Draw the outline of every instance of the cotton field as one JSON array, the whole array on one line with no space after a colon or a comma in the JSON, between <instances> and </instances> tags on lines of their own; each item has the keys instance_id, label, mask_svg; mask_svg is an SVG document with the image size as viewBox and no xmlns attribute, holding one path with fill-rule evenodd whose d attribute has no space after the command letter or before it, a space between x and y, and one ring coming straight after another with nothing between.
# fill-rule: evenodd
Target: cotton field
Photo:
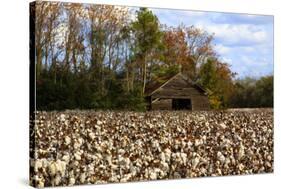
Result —
<instances>
[{"instance_id":1,"label":"cotton field","mask_svg":"<svg viewBox=\"0 0 281 189\"><path fill-rule=\"evenodd\" d=\"M213 176L267 173L273 172L273 109L241 109L239 110L209 111L192 112L186 111L161 111L139 112L113 111L78 111L50 112L36 112L35 128L31 133L31 139L36 139L30 144L36 148L30 153L35 155L31 162L32 169L31 176L31 181L38 187L50 186L120 182L138 181L162 179L174 179Z\"/></svg>"}]
</instances>

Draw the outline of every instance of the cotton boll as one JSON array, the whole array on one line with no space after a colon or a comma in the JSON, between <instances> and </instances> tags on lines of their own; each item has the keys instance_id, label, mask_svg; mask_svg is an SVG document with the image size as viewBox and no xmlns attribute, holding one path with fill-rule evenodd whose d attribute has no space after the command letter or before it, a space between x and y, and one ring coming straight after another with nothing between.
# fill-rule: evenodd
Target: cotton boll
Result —
<instances>
[{"instance_id":1,"label":"cotton boll","mask_svg":"<svg viewBox=\"0 0 281 189\"><path fill-rule=\"evenodd\" d=\"M79 161L80 159L81 161L81 156L79 152L78 152L74 153L74 155L75 159Z\"/></svg>"},{"instance_id":2,"label":"cotton boll","mask_svg":"<svg viewBox=\"0 0 281 189\"><path fill-rule=\"evenodd\" d=\"M68 145L71 143L71 138L68 136L66 136L65 139L65 144Z\"/></svg>"},{"instance_id":3,"label":"cotton boll","mask_svg":"<svg viewBox=\"0 0 281 189\"><path fill-rule=\"evenodd\" d=\"M37 172L39 171L37 170L43 167L43 164L41 160L36 160L34 163L34 171Z\"/></svg>"},{"instance_id":4,"label":"cotton boll","mask_svg":"<svg viewBox=\"0 0 281 189\"><path fill-rule=\"evenodd\" d=\"M164 152L161 152L160 154L160 158L162 162L165 162L166 161L166 157Z\"/></svg>"},{"instance_id":5,"label":"cotton boll","mask_svg":"<svg viewBox=\"0 0 281 189\"><path fill-rule=\"evenodd\" d=\"M80 182L83 183L85 182L86 178L86 174L84 173L83 172L80 176Z\"/></svg>"},{"instance_id":6,"label":"cotton boll","mask_svg":"<svg viewBox=\"0 0 281 189\"><path fill-rule=\"evenodd\" d=\"M242 143L240 143L240 145L238 155L238 159L241 159L245 154L244 149L245 149Z\"/></svg>"},{"instance_id":7,"label":"cotton boll","mask_svg":"<svg viewBox=\"0 0 281 189\"><path fill-rule=\"evenodd\" d=\"M272 112L257 110L250 112L243 110L236 110L234 114L232 110L200 112L172 111L150 111L145 113L124 111L78 111L63 112L64 118L60 119L61 113L39 112L35 135L38 141L34 155L35 158L31 161L34 171L32 179L38 185L59 185L95 183L122 182L172 178L207 176L211 175L216 176L220 175L266 173L273 171L273 133Z\"/></svg>"},{"instance_id":8,"label":"cotton boll","mask_svg":"<svg viewBox=\"0 0 281 189\"><path fill-rule=\"evenodd\" d=\"M71 177L69 180L69 181L68 185L71 186L73 186L75 183L75 178Z\"/></svg>"},{"instance_id":9,"label":"cotton boll","mask_svg":"<svg viewBox=\"0 0 281 189\"><path fill-rule=\"evenodd\" d=\"M219 124L222 129L226 129L227 126L223 123L221 123Z\"/></svg>"},{"instance_id":10,"label":"cotton boll","mask_svg":"<svg viewBox=\"0 0 281 189\"><path fill-rule=\"evenodd\" d=\"M40 188L44 188L44 182L43 181L39 181L37 187Z\"/></svg>"},{"instance_id":11,"label":"cotton boll","mask_svg":"<svg viewBox=\"0 0 281 189\"><path fill-rule=\"evenodd\" d=\"M56 187L57 186L60 184L61 180L61 176L57 174L55 177L54 182Z\"/></svg>"},{"instance_id":12,"label":"cotton boll","mask_svg":"<svg viewBox=\"0 0 281 189\"><path fill-rule=\"evenodd\" d=\"M149 178L152 180L158 179L157 178L157 173L153 171L149 174Z\"/></svg>"},{"instance_id":13,"label":"cotton boll","mask_svg":"<svg viewBox=\"0 0 281 189\"><path fill-rule=\"evenodd\" d=\"M69 162L70 158L70 157L69 153L66 153L62 158L62 160L66 162L67 164Z\"/></svg>"},{"instance_id":14,"label":"cotton boll","mask_svg":"<svg viewBox=\"0 0 281 189\"><path fill-rule=\"evenodd\" d=\"M95 134L91 132L88 134L88 135L91 140L95 140Z\"/></svg>"},{"instance_id":15,"label":"cotton boll","mask_svg":"<svg viewBox=\"0 0 281 189\"><path fill-rule=\"evenodd\" d=\"M65 114L61 114L58 119L63 122L65 121L66 117L66 115Z\"/></svg>"},{"instance_id":16,"label":"cotton boll","mask_svg":"<svg viewBox=\"0 0 281 189\"><path fill-rule=\"evenodd\" d=\"M49 165L48 170L49 168L49 173L51 176L55 176L57 171L56 163L54 162L50 164Z\"/></svg>"},{"instance_id":17,"label":"cotton boll","mask_svg":"<svg viewBox=\"0 0 281 189\"><path fill-rule=\"evenodd\" d=\"M199 157L195 157L194 159L193 157L192 164L192 168L195 169L199 163L200 162L200 158Z\"/></svg>"},{"instance_id":18,"label":"cotton boll","mask_svg":"<svg viewBox=\"0 0 281 189\"><path fill-rule=\"evenodd\" d=\"M218 152L217 153L217 157L219 161L220 161L223 165L225 161L225 157L220 151Z\"/></svg>"}]
</instances>

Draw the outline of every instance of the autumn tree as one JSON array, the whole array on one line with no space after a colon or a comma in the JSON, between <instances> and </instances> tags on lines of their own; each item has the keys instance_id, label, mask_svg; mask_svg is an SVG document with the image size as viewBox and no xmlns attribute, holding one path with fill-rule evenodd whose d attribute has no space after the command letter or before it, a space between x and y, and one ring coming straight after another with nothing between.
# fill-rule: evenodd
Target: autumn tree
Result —
<instances>
[{"instance_id":1,"label":"autumn tree","mask_svg":"<svg viewBox=\"0 0 281 189\"><path fill-rule=\"evenodd\" d=\"M206 31L202 29L191 26L190 27L182 26L185 31L186 36L186 40L188 48L189 55L193 57L194 58L196 63L199 64L205 63L208 58L212 57L216 57L216 53L213 47L213 43L214 35L210 34Z\"/></svg>"},{"instance_id":2,"label":"autumn tree","mask_svg":"<svg viewBox=\"0 0 281 189\"><path fill-rule=\"evenodd\" d=\"M79 108L145 110L144 92L147 82L161 78L166 78L174 75L180 71L187 76L204 87L208 91L211 104L213 108L237 107L254 107L258 106L269 107L273 105L273 77L265 77L253 82L241 81L234 81L234 75L231 71L229 64L222 62L219 56L215 51L213 41L215 35L193 26L188 27L182 24L176 27L168 27L161 24L156 16L148 8L141 8L137 11L131 10L125 7L106 5L97 5L48 2L35 2L36 16L35 20L36 80L37 108L52 110Z\"/></svg>"},{"instance_id":3,"label":"autumn tree","mask_svg":"<svg viewBox=\"0 0 281 189\"><path fill-rule=\"evenodd\" d=\"M188 75L189 77L193 79L194 78L195 70L195 63L192 57L190 56L186 39L186 34L182 27L172 28L174 27L165 27L164 30L163 42L165 48L163 54L163 61L167 66L173 70L177 69L183 73Z\"/></svg>"},{"instance_id":4,"label":"autumn tree","mask_svg":"<svg viewBox=\"0 0 281 189\"><path fill-rule=\"evenodd\" d=\"M88 16L90 23L88 36L88 40L90 49L90 67L94 74L94 78L97 80L101 80L97 87L102 95L106 94L105 86L106 76L106 72L110 73L116 71L121 61L121 51L120 53L121 45L121 32L123 28L128 22L128 13L126 8L122 7L117 7L109 5L89 5L87 8L88 12ZM109 74L110 78L108 79L114 79L111 74Z\"/></svg>"},{"instance_id":5,"label":"autumn tree","mask_svg":"<svg viewBox=\"0 0 281 189\"><path fill-rule=\"evenodd\" d=\"M60 13L61 4L59 3L49 3L38 1L35 7L36 16L35 14L35 38L36 60L36 75L39 79L42 70L47 68L49 61L50 52L53 52L53 43L55 36L55 28L58 26L59 22L58 18Z\"/></svg>"},{"instance_id":6,"label":"autumn tree","mask_svg":"<svg viewBox=\"0 0 281 189\"><path fill-rule=\"evenodd\" d=\"M233 90L233 78L235 75L229 68L228 64L220 62L219 60L215 59L211 59L209 58L206 63L202 64L202 65L199 72L199 78L198 83L204 87L207 91L209 96L211 107L216 109L226 107L228 106L230 96Z\"/></svg>"},{"instance_id":7,"label":"autumn tree","mask_svg":"<svg viewBox=\"0 0 281 189\"><path fill-rule=\"evenodd\" d=\"M202 29L196 28L193 26L188 27L182 24L177 27L168 27L164 25L162 29L163 29L164 33L163 42L165 47L164 56L164 63L173 68L174 70L175 64L179 67L179 70L193 80L197 80L199 75L200 66L205 63L208 58L216 58L217 56L213 47L213 35L207 32Z\"/></svg>"}]
</instances>

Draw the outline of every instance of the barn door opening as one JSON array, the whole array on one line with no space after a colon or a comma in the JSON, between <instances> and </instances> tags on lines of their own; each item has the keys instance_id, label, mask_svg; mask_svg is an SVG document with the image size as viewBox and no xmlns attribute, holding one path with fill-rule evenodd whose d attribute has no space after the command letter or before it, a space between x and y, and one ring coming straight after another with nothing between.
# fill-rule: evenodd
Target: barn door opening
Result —
<instances>
[{"instance_id":1,"label":"barn door opening","mask_svg":"<svg viewBox=\"0 0 281 189\"><path fill-rule=\"evenodd\" d=\"M172 102L172 109L175 110L192 110L192 106L191 101L190 99L173 99Z\"/></svg>"}]
</instances>

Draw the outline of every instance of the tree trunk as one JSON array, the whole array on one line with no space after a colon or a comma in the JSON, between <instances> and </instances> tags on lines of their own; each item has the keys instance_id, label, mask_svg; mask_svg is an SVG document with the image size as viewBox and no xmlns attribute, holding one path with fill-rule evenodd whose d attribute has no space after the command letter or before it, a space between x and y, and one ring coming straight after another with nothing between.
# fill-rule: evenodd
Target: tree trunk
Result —
<instances>
[{"instance_id":1,"label":"tree trunk","mask_svg":"<svg viewBox=\"0 0 281 189\"><path fill-rule=\"evenodd\" d=\"M146 76L147 72L146 74L147 70L146 59L146 55L144 55L143 72L142 70L143 74L143 81L142 92L142 96L144 96L145 89L146 85Z\"/></svg>"},{"instance_id":2,"label":"tree trunk","mask_svg":"<svg viewBox=\"0 0 281 189\"><path fill-rule=\"evenodd\" d=\"M39 79L42 67L42 54L41 49L42 48L38 47L36 49L36 75L37 79Z\"/></svg>"}]
</instances>

